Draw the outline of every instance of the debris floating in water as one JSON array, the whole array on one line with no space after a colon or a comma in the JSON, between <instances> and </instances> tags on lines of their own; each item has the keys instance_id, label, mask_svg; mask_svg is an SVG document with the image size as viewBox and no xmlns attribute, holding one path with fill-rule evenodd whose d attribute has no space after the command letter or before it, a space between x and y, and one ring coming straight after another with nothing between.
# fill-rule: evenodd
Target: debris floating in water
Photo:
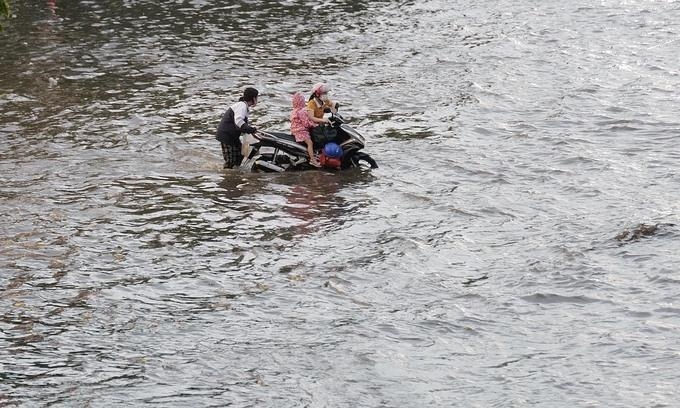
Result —
<instances>
[{"instance_id":1,"label":"debris floating in water","mask_svg":"<svg viewBox=\"0 0 680 408\"><path fill-rule=\"evenodd\" d=\"M659 228L659 224L650 225L642 223L638 225L638 226L631 230L625 230L618 234L615 238L620 241L629 241L638 240L643 237L651 236L656 234Z\"/></svg>"}]
</instances>

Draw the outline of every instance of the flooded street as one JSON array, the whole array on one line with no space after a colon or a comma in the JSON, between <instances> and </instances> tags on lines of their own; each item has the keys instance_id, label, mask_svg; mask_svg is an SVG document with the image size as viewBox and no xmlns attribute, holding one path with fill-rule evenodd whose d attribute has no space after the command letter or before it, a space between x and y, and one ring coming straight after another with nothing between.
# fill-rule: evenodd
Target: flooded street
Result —
<instances>
[{"instance_id":1,"label":"flooded street","mask_svg":"<svg viewBox=\"0 0 680 408\"><path fill-rule=\"evenodd\" d=\"M680 7L675 1L605 0L599 2L383 1L141 1L11 0L14 16L0 33L0 339L0 407L110 407L114 406L205 407L676 407L680 399L680 269L680 119ZM260 99L249 118L258 129L287 130L291 95L325 80L347 121L367 138L366 151L379 163L380 169L257 175L222 168L220 145L213 137L221 115L249 85L260 89Z\"/></svg>"}]
</instances>

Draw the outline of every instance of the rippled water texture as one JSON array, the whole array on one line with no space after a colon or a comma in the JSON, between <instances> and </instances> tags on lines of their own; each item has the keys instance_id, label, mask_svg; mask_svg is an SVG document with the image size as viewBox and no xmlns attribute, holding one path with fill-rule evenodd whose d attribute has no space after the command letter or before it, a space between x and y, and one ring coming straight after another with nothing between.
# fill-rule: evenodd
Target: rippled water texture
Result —
<instances>
[{"instance_id":1,"label":"rippled water texture","mask_svg":"<svg viewBox=\"0 0 680 408\"><path fill-rule=\"evenodd\" d=\"M680 398L679 215L680 5L673 1L631 0L575 1L272 1L12 1L15 13L0 38L0 406L323 407L676 407ZM248 84L261 89L260 103L250 117L259 128L286 129L291 94L321 80L329 82L347 118L368 138L367 150L382 166L374 171L269 175L223 170L219 146L212 137L221 113Z\"/></svg>"}]
</instances>

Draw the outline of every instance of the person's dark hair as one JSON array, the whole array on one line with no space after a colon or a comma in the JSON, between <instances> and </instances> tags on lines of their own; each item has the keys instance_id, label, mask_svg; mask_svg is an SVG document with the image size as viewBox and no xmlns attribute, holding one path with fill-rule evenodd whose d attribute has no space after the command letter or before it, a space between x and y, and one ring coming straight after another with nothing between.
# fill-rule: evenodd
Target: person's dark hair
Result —
<instances>
[{"instance_id":1,"label":"person's dark hair","mask_svg":"<svg viewBox=\"0 0 680 408\"><path fill-rule=\"evenodd\" d=\"M257 97L259 93L257 89L250 87L249 87L244 90L243 96L238 100L241 101L250 102Z\"/></svg>"}]
</instances>

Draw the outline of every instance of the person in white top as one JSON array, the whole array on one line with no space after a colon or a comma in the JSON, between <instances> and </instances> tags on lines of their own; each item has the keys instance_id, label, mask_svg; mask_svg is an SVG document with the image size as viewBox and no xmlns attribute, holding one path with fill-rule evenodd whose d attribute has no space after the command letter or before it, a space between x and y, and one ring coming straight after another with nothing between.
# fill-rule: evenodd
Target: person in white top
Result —
<instances>
[{"instance_id":1,"label":"person in white top","mask_svg":"<svg viewBox=\"0 0 680 408\"><path fill-rule=\"evenodd\" d=\"M240 164L243 159L242 142L241 137L242 133L251 134L256 132L256 128L250 125L248 121L248 117L249 109L257 104L259 91L254 88L249 87L244 90L243 96L237 102L230 106L222 116L221 120L217 129L216 139L221 142L223 157L225 161L224 168L232 168Z\"/></svg>"}]
</instances>

